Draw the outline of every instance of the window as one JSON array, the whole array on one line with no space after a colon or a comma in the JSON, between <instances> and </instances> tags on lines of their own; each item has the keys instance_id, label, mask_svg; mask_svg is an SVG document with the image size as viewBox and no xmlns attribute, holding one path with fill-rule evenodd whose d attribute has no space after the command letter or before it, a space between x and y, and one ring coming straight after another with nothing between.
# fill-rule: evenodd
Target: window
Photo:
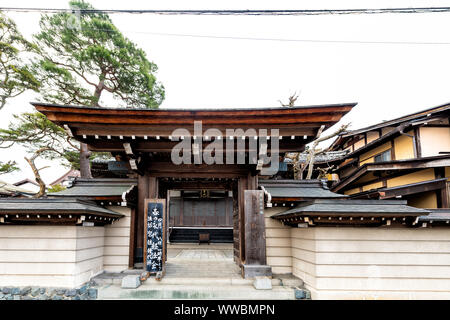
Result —
<instances>
[{"instance_id":1,"label":"window","mask_svg":"<svg viewBox=\"0 0 450 320\"><path fill-rule=\"evenodd\" d=\"M379 162L390 161L391 159L391 150L387 150L379 154L374 157L374 162Z\"/></svg>"}]
</instances>

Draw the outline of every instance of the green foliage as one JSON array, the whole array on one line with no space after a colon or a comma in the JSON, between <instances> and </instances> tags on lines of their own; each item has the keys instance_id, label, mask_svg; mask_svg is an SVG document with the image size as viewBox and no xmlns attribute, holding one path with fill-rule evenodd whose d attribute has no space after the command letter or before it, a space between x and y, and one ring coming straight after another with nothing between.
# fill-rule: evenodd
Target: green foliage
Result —
<instances>
[{"instance_id":1,"label":"green foliage","mask_svg":"<svg viewBox=\"0 0 450 320\"><path fill-rule=\"evenodd\" d=\"M66 150L64 153L64 157L66 161L65 163L61 163L65 166L76 170L80 170L80 153L77 149L76 151L72 150ZM91 152L90 156L89 158L90 162L97 159L109 159L111 158L111 154L107 152Z\"/></svg>"},{"instance_id":2,"label":"green foliage","mask_svg":"<svg viewBox=\"0 0 450 320\"><path fill-rule=\"evenodd\" d=\"M67 188L63 186L60 184L56 184L58 185L51 186L47 188L47 192L49 193L53 193L62 191L66 189Z\"/></svg>"},{"instance_id":3,"label":"green foliage","mask_svg":"<svg viewBox=\"0 0 450 320\"><path fill-rule=\"evenodd\" d=\"M47 119L43 114L37 112L35 113L25 113L13 116L14 120L10 123L7 129L0 129L0 148L8 148L15 144L18 144L26 148L28 152L33 153L39 152L44 158L52 160L61 158L63 165L70 166L71 154L78 152L78 142L70 139L64 130Z\"/></svg>"},{"instance_id":4,"label":"green foliage","mask_svg":"<svg viewBox=\"0 0 450 320\"><path fill-rule=\"evenodd\" d=\"M40 22L41 32L34 36L36 44L39 49L39 59L34 62L35 73L44 86L41 94L44 100L48 102L96 106L100 106L100 97L103 91L111 93L113 97L119 100L121 106L140 108L157 108L164 99L164 88L156 79L154 75L157 70L157 66L146 58L145 52L124 36L114 25L108 15L100 12L93 13L87 12L69 13L65 12L51 15L43 15ZM83 1L70 1L71 8L94 9L91 5Z\"/></svg>"},{"instance_id":5,"label":"green foliage","mask_svg":"<svg viewBox=\"0 0 450 320\"><path fill-rule=\"evenodd\" d=\"M5 106L7 99L15 97L19 95L28 89L38 91L40 83L32 74L29 67L25 65L20 56L24 52L34 51L36 49L35 45L27 41L19 32L15 23L9 18L0 12L0 110Z\"/></svg>"},{"instance_id":6,"label":"green foliage","mask_svg":"<svg viewBox=\"0 0 450 320\"><path fill-rule=\"evenodd\" d=\"M16 166L16 162L14 161L9 161L5 163L0 161L0 174L6 174L15 171L20 169Z\"/></svg>"}]
</instances>

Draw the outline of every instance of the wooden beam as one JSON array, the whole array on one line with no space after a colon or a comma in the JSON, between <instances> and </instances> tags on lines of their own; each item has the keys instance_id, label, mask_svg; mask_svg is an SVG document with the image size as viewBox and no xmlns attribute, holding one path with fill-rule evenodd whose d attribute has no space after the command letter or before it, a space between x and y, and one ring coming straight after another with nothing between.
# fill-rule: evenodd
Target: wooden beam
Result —
<instances>
[{"instance_id":1,"label":"wooden beam","mask_svg":"<svg viewBox=\"0 0 450 320\"><path fill-rule=\"evenodd\" d=\"M194 164L176 165L170 162L150 162L148 165L148 173L153 176L158 177L222 177L229 178L242 176L246 176L251 169L250 165L234 165L218 164L210 165L204 164L196 165Z\"/></svg>"},{"instance_id":2,"label":"wooden beam","mask_svg":"<svg viewBox=\"0 0 450 320\"><path fill-rule=\"evenodd\" d=\"M162 188L165 188L173 190L190 190L211 189L216 189L231 190L234 183L233 181L160 181L159 184Z\"/></svg>"},{"instance_id":3,"label":"wooden beam","mask_svg":"<svg viewBox=\"0 0 450 320\"><path fill-rule=\"evenodd\" d=\"M161 139L170 137L174 130L181 127L189 131L192 135L196 134L194 128L193 122L184 126L166 125L148 125L114 124L101 124L93 123L89 124L81 123L73 123L71 126L74 136L92 136L96 135L103 136L111 135L112 138L118 138L119 136L130 137L134 135L138 138L147 136L148 139ZM304 123L300 126L277 124L255 124L250 122L237 125L233 125L229 123L220 124L213 126L203 125L199 138L201 137L205 140L204 132L210 128L218 129L222 132L223 136L228 138L227 128L235 130L240 129L246 131L253 128L258 135L260 129L267 129L269 135L271 129L278 129L280 136L292 136L302 137L305 135L310 136L315 134L320 126L319 122Z\"/></svg>"},{"instance_id":4,"label":"wooden beam","mask_svg":"<svg viewBox=\"0 0 450 320\"><path fill-rule=\"evenodd\" d=\"M159 140L153 139L151 140L135 140L132 145L132 149L135 152L155 152L170 153L177 144L179 144L179 141ZM82 140L89 145L89 150L99 152L123 152L125 143L123 141L115 139L107 140L97 140L89 138ZM299 143L298 141L284 140L279 141L279 153L294 151L303 151L305 145L311 141L309 139ZM257 148L253 149L249 148L248 138L244 150L246 152L254 151L256 153L258 152ZM234 153L237 153L238 147L237 139L234 144ZM223 149L216 150L226 152L226 144L224 141L223 145ZM212 142L202 141L203 148ZM270 152L271 148L271 143L267 143L267 148ZM131 150L131 146L128 142L127 144ZM190 152L193 152L192 147Z\"/></svg>"}]
</instances>

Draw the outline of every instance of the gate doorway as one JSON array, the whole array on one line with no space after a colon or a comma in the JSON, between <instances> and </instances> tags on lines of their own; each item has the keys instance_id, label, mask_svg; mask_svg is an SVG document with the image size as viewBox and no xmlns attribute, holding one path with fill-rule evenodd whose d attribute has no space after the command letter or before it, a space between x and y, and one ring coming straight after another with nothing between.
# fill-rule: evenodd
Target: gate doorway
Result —
<instances>
[{"instance_id":1,"label":"gate doorway","mask_svg":"<svg viewBox=\"0 0 450 320\"><path fill-rule=\"evenodd\" d=\"M224 190L212 190L203 189L199 190L169 190L168 195L168 239L169 243L196 243L200 245L204 244L219 243L233 243L233 196L232 191Z\"/></svg>"}]
</instances>

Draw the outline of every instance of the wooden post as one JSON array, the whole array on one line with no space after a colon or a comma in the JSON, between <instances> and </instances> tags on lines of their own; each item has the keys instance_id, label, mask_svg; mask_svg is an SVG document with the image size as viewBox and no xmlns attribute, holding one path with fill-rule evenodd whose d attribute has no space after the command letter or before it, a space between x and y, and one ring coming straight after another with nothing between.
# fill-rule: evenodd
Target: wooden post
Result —
<instances>
[{"instance_id":1,"label":"wooden post","mask_svg":"<svg viewBox=\"0 0 450 320\"><path fill-rule=\"evenodd\" d=\"M258 276L271 276L272 274L270 266L266 265L266 241L265 232L264 209L264 193L260 190L245 190L244 195L244 199L245 203L244 207L245 217L245 262L242 267L242 273L245 278L252 278Z\"/></svg>"},{"instance_id":2,"label":"wooden post","mask_svg":"<svg viewBox=\"0 0 450 320\"><path fill-rule=\"evenodd\" d=\"M136 240L135 234L136 228L136 212L137 214L136 208L132 208L131 211L130 231L129 252L129 258L128 267L133 269L134 265L135 256Z\"/></svg>"},{"instance_id":3,"label":"wooden post","mask_svg":"<svg viewBox=\"0 0 450 320\"><path fill-rule=\"evenodd\" d=\"M136 210L135 230L136 238L136 249L142 254L142 258L143 260L144 234L144 228L145 206L145 199L150 197L147 195L149 194L148 187L149 189L148 180L148 176L138 176L138 202ZM138 262L142 262L144 261L139 259Z\"/></svg>"},{"instance_id":4,"label":"wooden post","mask_svg":"<svg viewBox=\"0 0 450 320\"><path fill-rule=\"evenodd\" d=\"M239 232L239 259L241 265L245 263L245 214L244 205L245 201L244 196L244 192L247 188L247 177L240 177L238 183L238 208L239 214L238 218Z\"/></svg>"},{"instance_id":5,"label":"wooden post","mask_svg":"<svg viewBox=\"0 0 450 320\"><path fill-rule=\"evenodd\" d=\"M239 264L240 266L240 245L239 240L240 236L239 227L239 218L240 214L239 209L239 190L238 183L233 183L232 192L233 190L233 246L234 260L238 266Z\"/></svg>"}]
</instances>

